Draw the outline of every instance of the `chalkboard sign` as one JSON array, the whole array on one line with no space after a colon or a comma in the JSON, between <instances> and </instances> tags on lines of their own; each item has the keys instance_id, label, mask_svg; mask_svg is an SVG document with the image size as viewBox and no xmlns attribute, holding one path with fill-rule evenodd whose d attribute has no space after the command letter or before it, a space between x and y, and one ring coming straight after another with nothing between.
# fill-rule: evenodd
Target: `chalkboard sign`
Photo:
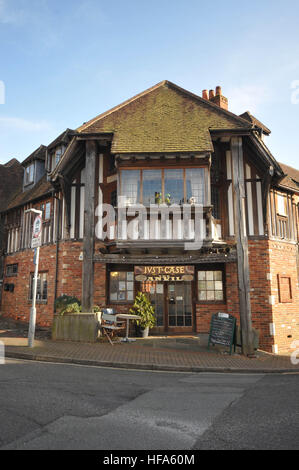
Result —
<instances>
[{"instance_id":1,"label":"chalkboard sign","mask_svg":"<svg viewBox=\"0 0 299 470\"><path fill-rule=\"evenodd\" d=\"M215 345L216 344L226 346L230 348L230 354L231 354L234 341L235 334L236 320L233 316L226 313L218 313L213 315L211 321L209 338L208 345L208 350L211 344Z\"/></svg>"}]
</instances>

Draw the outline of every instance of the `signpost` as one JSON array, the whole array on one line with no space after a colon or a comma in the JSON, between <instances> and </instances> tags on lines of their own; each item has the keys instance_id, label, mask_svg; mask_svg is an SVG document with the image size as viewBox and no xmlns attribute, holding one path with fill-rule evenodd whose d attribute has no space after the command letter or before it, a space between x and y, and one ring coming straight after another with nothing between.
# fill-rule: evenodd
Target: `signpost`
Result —
<instances>
[{"instance_id":1,"label":"signpost","mask_svg":"<svg viewBox=\"0 0 299 470\"><path fill-rule=\"evenodd\" d=\"M230 348L230 355L232 352L232 347L235 341L235 336L236 320L233 316L226 313L219 313L212 315L208 345L208 349L210 348L210 344L219 344Z\"/></svg>"},{"instance_id":2,"label":"signpost","mask_svg":"<svg viewBox=\"0 0 299 470\"><path fill-rule=\"evenodd\" d=\"M30 209L26 212L33 212L38 214L35 219L33 225L32 240L31 247L34 248L34 263L35 267L33 281L32 306L30 312L30 319L28 337L28 347L31 348L34 346L34 342L36 321L36 304L37 284L38 276L39 256L39 252L41 244L42 222L42 212L34 209Z\"/></svg>"}]
</instances>

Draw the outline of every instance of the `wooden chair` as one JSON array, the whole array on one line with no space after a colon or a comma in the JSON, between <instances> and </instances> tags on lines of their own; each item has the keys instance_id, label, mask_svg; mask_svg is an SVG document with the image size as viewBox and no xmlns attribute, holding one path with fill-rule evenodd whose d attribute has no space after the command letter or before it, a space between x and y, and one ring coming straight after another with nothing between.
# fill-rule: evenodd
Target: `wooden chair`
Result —
<instances>
[{"instance_id":1,"label":"wooden chair","mask_svg":"<svg viewBox=\"0 0 299 470\"><path fill-rule=\"evenodd\" d=\"M116 315L112 313L106 313L107 310L113 310L111 309L106 309L106 312L104 309L101 318L101 328L103 333L107 338L111 345L112 345L116 342L120 342L118 341L112 341L118 331L125 329L125 323L123 322L118 321Z\"/></svg>"}]
</instances>

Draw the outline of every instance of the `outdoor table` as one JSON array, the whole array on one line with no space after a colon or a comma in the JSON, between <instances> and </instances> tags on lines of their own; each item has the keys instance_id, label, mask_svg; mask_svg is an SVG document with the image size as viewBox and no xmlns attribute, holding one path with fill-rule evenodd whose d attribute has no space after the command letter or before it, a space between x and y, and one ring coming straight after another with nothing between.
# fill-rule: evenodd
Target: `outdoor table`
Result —
<instances>
[{"instance_id":1,"label":"outdoor table","mask_svg":"<svg viewBox=\"0 0 299 470\"><path fill-rule=\"evenodd\" d=\"M140 316L132 314L117 314L115 315L117 319L125 319L127 320L126 325L126 337L121 340L124 342L132 342L137 340L135 339L131 339L128 337L129 333L129 321L132 320L136 320L141 318Z\"/></svg>"}]
</instances>

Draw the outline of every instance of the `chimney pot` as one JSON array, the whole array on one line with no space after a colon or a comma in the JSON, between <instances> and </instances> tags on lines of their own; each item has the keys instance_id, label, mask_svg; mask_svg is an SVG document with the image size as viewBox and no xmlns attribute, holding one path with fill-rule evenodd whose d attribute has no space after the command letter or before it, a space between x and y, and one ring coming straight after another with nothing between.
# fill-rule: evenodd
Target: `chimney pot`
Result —
<instances>
[{"instance_id":1,"label":"chimney pot","mask_svg":"<svg viewBox=\"0 0 299 470\"><path fill-rule=\"evenodd\" d=\"M209 100L211 100L215 97L215 93L213 89L209 91Z\"/></svg>"},{"instance_id":2,"label":"chimney pot","mask_svg":"<svg viewBox=\"0 0 299 470\"><path fill-rule=\"evenodd\" d=\"M210 101L217 105L218 106L223 109L228 110L228 102L227 98L222 95L222 90L220 86L217 86L216 89L216 95L213 96L210 90Z\"/></svg>"},{"instance_id":3,"label":"chimney pot","mask_svg":"<svg viewBox=\"0 0 299 470\"><path fill-rule=\"evenodd\" d=\"M209 100L208 93L208 89L207 91L206 89L202 91L202 98L206 100Z\"/></svg>"}]
</instances>

